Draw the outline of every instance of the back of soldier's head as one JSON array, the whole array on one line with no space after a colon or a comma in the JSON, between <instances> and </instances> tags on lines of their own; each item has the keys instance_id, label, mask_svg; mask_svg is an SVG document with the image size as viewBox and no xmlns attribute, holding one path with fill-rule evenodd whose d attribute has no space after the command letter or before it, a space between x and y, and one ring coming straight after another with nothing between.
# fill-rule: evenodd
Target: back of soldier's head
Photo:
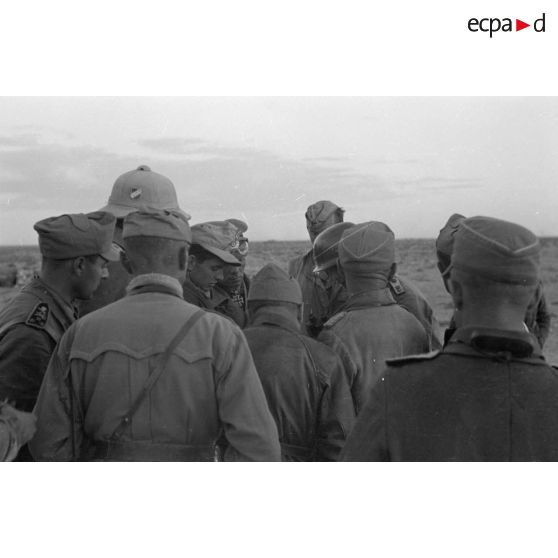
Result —
<instances>
[{"instance_id":1,"label":"back of soldier's head","mask_svg":"<svg viewBox=\"0 0 558 558\"><path fill-rule=\"evenodd\" d=\"M451 259L450 275L452 283L457 282L462 286L464 295L463 304L474 303L484 300L489 302L524 305L529 301L539 281L540 263L540 244L537 237L529 230L517 224L489 217L478 216L463 220L456 232Z\"/></svg>"},{"instance_id":2,"label":"back of soldier's head","mask_svg":"<svg viewBox=\"0 0 558 558\"><path fill-rule=\"evenodd\" d=\"M343 222L332 225L317 235L312 248L315 266L313 270L315 273L327 270L337 265L340 241L343 234L346 230L353 227L355 223L346 222Z\"/></svg>"},{"instance_id":3,"label":"back of soldier's head","mask_svg":"<svg viewBox=\"0 0 558 558\"><path fill-rule=\"evenodd\" d=\"M183 214L169 210L161 210L150 208L144 208L139 211L130 213L124 218L123 231L123 239L126 249L127 258L135 271L148 272L151 267L153 272L162 272L180 267L181 254L187 254L187 249L192 240L192 235L187 221Z\"/></svg>"},{"instance_id":4,"label":"back of soldier's head","mask_svg":"<svg viewBox=\"0 0 558 558\"><path fill-rule=\"evenodd\" d=\"M343 221L344 209L338 206L332 202L327 200L322 200L309 205L305 214L307 229L311 240L313 243L317 235L332 225Z\"/></svg>"},{"instance_id":5,"label":"back of soldier's head","mask_svg":"<svg viewBox=\"0 0 558 558\"><path fill-rule=\"evenodd\" d=\"M298 282L275 264L269 263L259 270L252 279L248 296L248 304L252 313L263 307L268 307L272 306L290 309L295 312L302 304L302 293Z\"/></svg>"},{"instance_id":6,"label":"back of soldier's head","mask_svg":"<svg viewBox=\"0 0 558 558\"><path fill-rule=\"evenodd\" d=\"M366 280L381 280L386 282L391 274L395 263L395 253L394 234L386 224L379 222L367 222L352 227L343 232L339 245L339 263L346 277L349 285L351 279Z\"/></svg>"}]
</instances>

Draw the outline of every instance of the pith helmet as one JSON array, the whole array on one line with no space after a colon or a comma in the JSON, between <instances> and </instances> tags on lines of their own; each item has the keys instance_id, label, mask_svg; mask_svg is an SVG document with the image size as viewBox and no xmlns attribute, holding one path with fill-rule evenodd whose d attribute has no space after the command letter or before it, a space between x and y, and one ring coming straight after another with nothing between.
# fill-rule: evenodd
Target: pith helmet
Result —
<instances>
[{"instance_id":1,"label":"pith helmet","mask_svg":"<svg viewBox=\"0 0 558 558\"><path fill-rule=\"evenodd\" d=\"M121 219L131 212L147 207L162 210L172 210L180 212L187 220L191 217L180 209L174 185L170 179L163 175L152 171L148 165L140 165L137 169L124 173L117 178L113 186L107 205L100 210L106 211Z\"/></svg>"},{"instance_id":2,"label":"pith helmet","mask_svg":"<svg viewBox=\"0 0 558 558\"><path fill-rule=\"evenodd\" d=\"M327 269L336 265L338 254L339 242L344 231L354 226L354 224L349 222L342 222L333 225L321 232L316 238L313 245L313 255L315 266L313 270L316 273Z\"/></svg>"}]
</instances>

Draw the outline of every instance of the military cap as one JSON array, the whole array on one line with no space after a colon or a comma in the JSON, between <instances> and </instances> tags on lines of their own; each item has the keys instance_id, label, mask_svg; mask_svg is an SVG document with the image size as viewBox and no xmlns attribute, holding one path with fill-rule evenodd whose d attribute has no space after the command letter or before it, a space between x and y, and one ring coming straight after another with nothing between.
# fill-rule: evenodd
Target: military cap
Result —
<instances>
[{"instance_id":1,"label":"military cap","mask_svg":"<svg viewBox=\"0 0 558 558\"><path fill-rule=\"evenodd\" d=\"M248 296L248 301L265 301L288 302L296 304L302 304L302 294L300 286L294 278L288 276L287 273L274 263L269 263L264 266L252 279Z\"/></svg>"},{"instance_id":2,"label":"military cap","mask_svg":"<svg viewBox=\"0 0 558 558\"><path fill-rule=\"evenodd\" d=\"M332 225L323 231L315 238L312 249L315 266L313 272L315 273L326 270L336 265L338 257L338 248L341 237L344 231L354 226L354 223L347 222L343 222Z\"/></svg>"},{"instance_id":3,"label":"military cap","mask_svg":"<svg viewBox=\"0 0 558 558\"><path fill-rule=\"evenodd\" d=\"M230 252L239 248L240 242L240 233L236 227L227 221L214 221L197 224L192 227L193 242L220 259L224 262L233 265L241 265L240 261Z\"/></svg>"},{"instance_id":4,"label":"military cap","mask_svg":"<svg viewBox=\"0 0 558 558\"><path fill-rule=\"evenodd\" d=\"M455 234L462 222L467 218L462 215L453 213L444 226L440 231L436 241L436 249L438 253L449 258L452 254Z\"/></svg>"},{"instance_id":5,"label":"military cap","mask_svg":"<svg viewBox=\"0 0 558 558\"><path fill-rule=\"evenodd\" d=\"M394 233L382 222L368 222L356 225L343 233L339 245L339 261L343 269L353 275L365 275L370 272L380 271L388 269L395 262Z\"/></svg>"},{"instance_id":6,"label":"military cap","mask_svg":"<svg viewBox=\"0 0 558 558\"><path fill-rule=\"evenodd\" d=\"M42 256L57 260L69 259L81 256L100 255L107 260L116 262L119 258L119 252L113 245L113 237L116 220L112 214L99 211L86 214L66 214L44 219L35 223L34 228L39 236L39 246Z\"/></svg>"},{"instance_id":7,"label":"military cap","mask_svg":"<svg viewBox=\"0 0 558 558\"><path fill-rule=\"evenodd\" d=\"M244 221L237 219L232 218L224 220L235 227L237 231L237 246L229 250L239 259L247 255L249 249L248 238L243 235L248 230L248 225ZM208 223L216 224L219 226L224 222L220 221L211 221Z\"/></svg>"},{"instance_id":8,"label":"military cap","mask_svg":"<svg viewBox=\"0 0 558 558\"><path fill-rule=\"evenodd\" d=\"M322 200L308 206L305 216L307 221L307 228L313 232L321 232L323 229L325 224L329 217L337 211L344 213L344 210L330 201L326 200Z\"/></svg>"},{"instance_id":9,"label":"military cap","mask_svg":"<svg viewBox=\"0 0 558 558\"><path fill-rule=\"evenodd\" d=\"M109 212L118 218L124 217L129 213L145 207L151 207L157 209L165 209L178 211L184 215L187 220L191 217L179 207L174 185L167 177L153 171L146 165L141 165L137 169L124 173L117 178L114 184L107 204L100 210Z\"/></svg>"},{"instance_id":10,"label":"military cap","mask_svg":"<svg viewBox=\"0 0 558 558\"><path fill-rule=\"evenodd\" d=\"M192 242L192 234L190 228L186 219L182 213L175 210L160 210L152 208L144 208L137 211L130 213L124 218L123 231L123 239L140 236L155 237L181 241Z\"/></svg>"},{"instance_id":11,"label":"military cap","mask_svg":"<svg viewBox=\"0 0 558 558\"><path fill-rule=\"evenodd\" d=\"M481 276L498 282L529 285L537 283L539 276L540 246L538 238L529 230L517 224L489 217L478 216L464 220L455 234L455 238L451 261L451 267L472 274Z\"/></svg>"},{"instance_id":12,"label":"military cap","mask_svg":"<svg viewBox=\"0 0 558 558\"><path fill-rule=\"evenodd\" d=\"M241 233L245 233L247 231L248 227L247 223L239 219L234 218L230 218L225 220L230 223L236 227Z\"/></svg>"}]
</instances>

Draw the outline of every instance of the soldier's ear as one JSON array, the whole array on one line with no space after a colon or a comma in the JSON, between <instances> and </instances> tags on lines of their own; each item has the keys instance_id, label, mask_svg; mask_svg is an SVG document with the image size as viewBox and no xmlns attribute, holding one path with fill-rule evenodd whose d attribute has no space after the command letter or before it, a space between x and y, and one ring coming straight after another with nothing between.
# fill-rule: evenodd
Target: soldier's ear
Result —
<instances>
[{"instance_id":1,"label":"soldier's ear","mask_svg":"<svg viewBox=\"0 0 558 558\"><path fill-rule=\"evenodd\" d=\"M80 256L75 258L71 260L72 273L79 277L83 275L85 269L85 265L86 259L84 256Z\"/></svg>"},{"instance_id":2,"label":"soldier's ear","mask_svg":"<svg viewBox=\"0 0 558 558\"><path fill-rule=\"evenodd\" d=\"M120 261L122 265L129 274L133 274L132 266L127 254L125 250L121 250L120 255Z\"/></svg>"},{"instance_id":3,"label":"soldier's ear","mask_svg":"<svg viewBox=\"0 0 558 558\"><path fill-rule=\"evenodd\" d=\"M395 262L391 265L389 275L389 279L392 279L396 273L397 269L397 265Z\"/></svg>"},{"instance_id":4,"label":"soldier's ear","mask_svg":"<svg viewBox=\"0 0 558 558\"><path fill-rule=\"evenodd\" d=\"M190 271L194 269L197 261L195 256L190 254L189 256L188 254L188 268L187 266L188 271Z\"/></svg>"}]
</instances>

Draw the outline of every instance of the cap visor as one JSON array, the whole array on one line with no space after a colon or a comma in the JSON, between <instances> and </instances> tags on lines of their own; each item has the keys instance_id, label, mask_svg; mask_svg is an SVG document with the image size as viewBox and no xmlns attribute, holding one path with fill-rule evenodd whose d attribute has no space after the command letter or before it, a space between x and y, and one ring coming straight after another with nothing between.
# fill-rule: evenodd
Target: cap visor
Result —
<instances>
[{"instance_id":1,"label":"cap visor","mask_svg":"<svg viewBox=\"0 0 558 558\"><path fill-rule=\"evenodd\" d=\"M110 250L104 253L99 254L103 257L103 258L109 261L119 261L120 259L120 250L113 246L111 246Z\"/></svg>"},{"instance_id":2,"label":"cap visor","mask_svg":"<svg viewBox=\"0 0 558 558\"><path fill-rule=\"evenodd\" d=\"M200 244L203 248L220 259L224 262L228 264L239 266L242 264L234 255L229 252L210 246L204 244Z\"/></svg>"}]
</instances>

